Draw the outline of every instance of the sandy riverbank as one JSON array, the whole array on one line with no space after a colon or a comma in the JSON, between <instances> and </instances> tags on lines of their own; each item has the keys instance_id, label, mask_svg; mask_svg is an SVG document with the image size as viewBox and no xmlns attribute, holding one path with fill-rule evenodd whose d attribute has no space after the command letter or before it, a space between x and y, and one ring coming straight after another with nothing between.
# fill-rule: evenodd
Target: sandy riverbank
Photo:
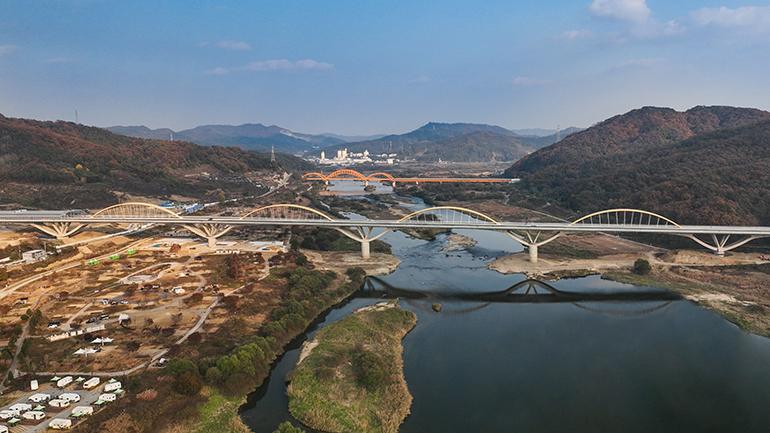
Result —
<instances>
[{"instance_id":1,"label":"sandy riverbank","mask_svg":"<svg viewBox=\"0 0 770 433\"><path fill-rule=\"evenodd\" d=\"M318 268L322 268L332 270L338 273L344 273L349 267L360 267L364 269L367 275L373 276L380 275L386 275L395 271L401 261L393 255L381 253L371 253L371 257L367 259L363 259L359 253L333 251L327 252L302 249L301 252L307 256L308 260Z\"/></svg>"}]
</instances>

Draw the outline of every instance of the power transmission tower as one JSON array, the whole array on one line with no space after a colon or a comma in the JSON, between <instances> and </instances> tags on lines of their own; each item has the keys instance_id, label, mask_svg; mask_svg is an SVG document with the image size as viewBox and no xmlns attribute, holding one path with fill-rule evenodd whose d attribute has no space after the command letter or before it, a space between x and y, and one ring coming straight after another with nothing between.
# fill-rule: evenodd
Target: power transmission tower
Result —
<instances>
[{"instance_id":1,"label":"power transmission tower","mask_svg":"<svg viewBox=\"0 0 770 433\"><path fill-rule=\"evenodd\" d=\"M274 164L275 160L274 145L271 145L271 162L273 162Z\"/></svg>"}]
</instances>

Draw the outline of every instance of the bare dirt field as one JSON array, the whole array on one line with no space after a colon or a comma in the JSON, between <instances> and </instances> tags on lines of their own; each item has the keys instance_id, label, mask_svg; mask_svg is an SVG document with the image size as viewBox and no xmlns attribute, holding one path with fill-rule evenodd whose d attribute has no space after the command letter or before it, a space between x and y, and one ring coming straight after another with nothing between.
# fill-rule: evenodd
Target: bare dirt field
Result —
<instances>
[{"instance_id":1,"label":"bare dirt field","mask_svg":"<svg viewBox=\"0 0 770 433\"><path fill-rule=\"evenodd\" d=\"M371 253L370 259L363 259L359 253L341 252L327 252L308 250L303 250L301 252L306 255L309 261L315 264L317 268L329 269L341 274L351 267L360 267L366 270L367 275L385 275L393 272L401 261L393 255L380 253Z\"/></svg>"}]
</instances>

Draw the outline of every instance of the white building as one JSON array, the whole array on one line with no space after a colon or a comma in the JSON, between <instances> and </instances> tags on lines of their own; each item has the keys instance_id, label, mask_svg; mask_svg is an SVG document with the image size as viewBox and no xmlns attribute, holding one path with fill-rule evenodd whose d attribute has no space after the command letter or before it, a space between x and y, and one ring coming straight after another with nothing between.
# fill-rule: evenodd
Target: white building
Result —
<instances>
[{"instance_id":1,"label":"white building","mask_svg":"<svg viewBox=\"0 0 770 433\"><path fill-rule=\"evenodd\" d=\"M46 259L46 252L43 250L32 250L22 253L23 260L27 263L32 263Z\"/></svg>"}]
</instances>

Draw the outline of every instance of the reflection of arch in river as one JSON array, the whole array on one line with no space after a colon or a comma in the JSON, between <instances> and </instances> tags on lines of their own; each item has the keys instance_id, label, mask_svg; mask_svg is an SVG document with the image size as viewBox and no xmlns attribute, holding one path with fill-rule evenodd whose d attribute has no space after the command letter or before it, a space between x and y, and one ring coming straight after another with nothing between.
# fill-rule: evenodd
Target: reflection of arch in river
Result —
<instances>
[{"instance_id":1,"label":"reflection of arch in river","mask_svg":"<svg viewBox=\"0 0 770 433\"><path fill-rule=\"evenodd\" d=\"M477 311L495 303L570 303L586 311L614 315L633 316L647 314L664 308L675 301L683 299L680 295L663 290L624 291L604 292L583 292L561 291L543 281L528 279L520 282L502 291L488 292L457 292L437 291L426 292L396 287L377 277L367 277L361 290L367 297L386 298L402 298L416 300L454 300L484 303L481 305L459 311L445 312L449 314L461 314ZM610 303L614 306L643 302L649 307L641 309L596 308L593 304L600 303Z\"/></svg>"}]
</instances>

